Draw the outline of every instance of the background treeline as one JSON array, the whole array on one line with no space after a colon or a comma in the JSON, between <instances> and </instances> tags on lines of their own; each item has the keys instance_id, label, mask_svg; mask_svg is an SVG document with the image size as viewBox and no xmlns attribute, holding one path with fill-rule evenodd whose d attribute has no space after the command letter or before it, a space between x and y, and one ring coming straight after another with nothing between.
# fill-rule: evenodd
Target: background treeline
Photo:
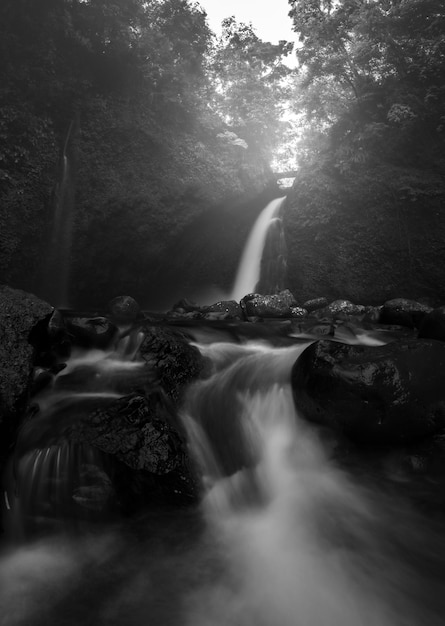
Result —
<instances>
[{"instance_id":1,"label":"background treeline","mask_svg":"<svg viewBox=\"0 0 445 626\"><path fill-rule=\"evenodd\" d=\"M167 280L188 288L183 266L223 288L229 287L242 243L255 214L273 190L270 165L279 155L279 168L300 166L287 214L291 285L297 290L302 261L296 253L296 230L301 230L300 216L324 225L340 210L344 224L366 219L374 206L385 209L378 216L380 232L385 232L385 212L392 217L408 205L419 214L438 208L444 201L445 121L445 11L444 0L288 0L295 31L295 45L283 41L276 45L261 41L250 25L240 24L228 16L220 40L210 32L202 8L189 0L1 0L0 11L0 281L44 294L54 209L60 203L65 155L70 162L69 184L74 208L71 284L71 301L78 306L99 306L114 294L126 292L150 304L148 295L160 292ZM285 63L290 54L296 54L298 65L292 71Z\"/></svg>"},{"instance_id":2,"label":"background treeline","mask_svg":"<svg viewBox=\"0 0 445 626\"><path fill-rule=\"evenodd\" d=\"M289 264L292 287L296 292L307 293L316 288L330 295L377 303L385 298L399 296L414 297L427 296L439 302L445 300L445 252L443 244L445 232L445 3L441 0L343 0L339 2L324 0L290 0L291 14L301 41L296 51L300 64L298 80L301 87L296 102L306 121L301 153L304 158L290 201L286 224L290 251Z\"/></svg>"},{"instance_id":3,"label":"background treeline","mask_svg":"<svg viewBox=\"0 0 445 626\"><path fill-rule=\"evenodd\" d=\"M275 46L261 43L250 28L238 36L234 22L229 19L223 41L217 42L207 26L204 12L195 3L181 0L5 0L0 5L0 105L1 281L38 292L47 277L40 277L50 243L51 224L63 174L62 154L70 158L70 185L74 187L75 208L70 299L76 303L99 304L115 293L129 292L142 299L162 280L162 269L174 252L175 237L199 215L243 197L253 197L263 191L269 179L268 151L279 141L278 98L273 87L287 71L280 58L290 50L286 44ZM249 97L255 88L254 103Z\"/></svg>"}]
</instances>

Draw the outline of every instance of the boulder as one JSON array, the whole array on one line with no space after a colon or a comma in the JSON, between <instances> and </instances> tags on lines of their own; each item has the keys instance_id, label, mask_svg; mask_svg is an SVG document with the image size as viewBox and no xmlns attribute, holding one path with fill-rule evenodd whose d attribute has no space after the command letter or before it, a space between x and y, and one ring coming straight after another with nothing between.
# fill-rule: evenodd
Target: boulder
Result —
<instances>
[{"instance_id":1,"label":"boulder","mask_svg":"<svg viewBox=\"0 0 445 626\"><path fill-rule=\"evenodd\" d=\"M135 322L140 317L141 311L139 305L133 297L129 296L118 296L110 301L108 305L111 320L117 325L129 325Z\"/></svg>"},{"instance_id":2,"label":"boulder","mask_svg":"<svg viewBox=\"0 0 445 626\"><path fill-rule=\"evenodd\" d=\"M146 397L136 394L123 397L103 407L99 408L73 424L69 437L72 442L92 446L107 454L109 458L124 465L126 469L118 471L120 478L115 485L122 499L126 500L130 493L143 500L160 494L176 500L180 499L193 500L198 496L199 482L188 456L185 437L180 427L176 428L176 419L175 410L171 402L162 390L158 389ZM138 506L135 501L131 506Z\"/></svg>"},{"instance_id":3,"label":"boulder","mask_svg":"<svg viewBox=\"0 0 445 626\"><path fill-rule=\"evenodd\" d=\"M204 360L197 348L190 345L186 337L179 331L163 327L149 326L143 329L145 336L140 347L140 355L150 369L156 372L159 383L174 402L178 402L185 387L192 381L198 378L203 368Z\"/></svg>"},{"instance_id":4,"label":"boulder","mask_svg":"<svg viewBox=\"0 0 445 626\"><path fill-rule=\"evenodd\" d=\"M328 304L328 300L324 297L317 297L319 298L315 298L305 301L302 306L309 312L310 312L326 307Z\"/></svg>"},{"instance_id":5,"label":"boulder","mask_svg":"<svg viewBox=\"0 0 445 626\"><path fill-rule=\"evenodd\" d=\"M226 301L220 301L208 306L202 307L201 309L204 319L236 319L240 320L243 319L243 312L239 303L234 300L230 300Z\"/></svg>"},{"instance_id":6,"label":"boulder","mask_svg":"<svg viewBox=\"0 0 445 626\"><path fill-rule=\"evenodd\" d=\"M288 289L276 294L268 295L252 294L248 294L241 300L240 304L246 317L272 318L291 317L292 313L291 309L298 305L292 293Z\"/></svg>"},{"instance_id":7,"label":"boulder","mask_svg":"<svg viewBox=\"0 0 445 626\"><path fill-rule=\"evenodd\" d=\"M404 443L441 432L445 426L445 389L443 382L445 371L445 344L432 340L408 339L378 347L349 345L321 340L308 347L297 360L292 371L292 384L296 406L306 419L332 428L352 439L363 444Z\"/></svg>"},{"instance_id":8,"label":"boulder","mask_svg":"<svg viewBox=\"0 0 445 626\"><path fill-rule=\"evenodd\" d=\"M365 307L362 305L358 305L353 303L348 300L340 299L332 302L325 307L314 311L313 315L319 319L346 319L352 316L362 316L365 312Z\"/></svg>"},{"instance_id":9,"label":"boulder","mask_svg":"<svg viewBox=\"0 0 445 626\"><path fill-rule=\"evenodd\" d=\"M432 307L413 300L402 298L396 298L385 302L381 310L379 322L383 324L405 326L411 328L418 328L426 314L432 312Z\"/></svg>"},{"instance_id":10,"label":"boulder","mask_svg":"<svg viewBox=\"0 0 445 626\"><path fill-rule=\"evenodd\" d=\"M418 337L421 338L428 338L445 341L445 306L441 306L425 314L420 323Z\"/></svg>"},{"instance_id":11,"label":"boulder","mask_svg":"<svg viewBox=\"0 0 445 626\"><path fill-rule=\"evenodd\" d=\"M155 474L165 474L176 468L180 463L184 452L182 439L177 431L170 425L166 419L160 419L163 408L160 402L160 410L157 403L150 402L146 397L137 394L133 394L116 400L108 405L97 409L74 424L70 439L82 443L86 443L98 448L107 454L115 456L131 468L139 470L145 470Z\"/></svg>"},{"instance_id":12,"label":"boulder","mask_svg":"<svg viewBox=\"0 0 445 626\"><path fill-rule=\"evenodd\" d=\"M0 423L11 424L13 419L21 412L26 405L33 369L36 346L41 341L41 336L46 334L46 326L53 309L51 305L24 291L12 289L6 286L0 286Z\"/></svg>"}]
</instances>

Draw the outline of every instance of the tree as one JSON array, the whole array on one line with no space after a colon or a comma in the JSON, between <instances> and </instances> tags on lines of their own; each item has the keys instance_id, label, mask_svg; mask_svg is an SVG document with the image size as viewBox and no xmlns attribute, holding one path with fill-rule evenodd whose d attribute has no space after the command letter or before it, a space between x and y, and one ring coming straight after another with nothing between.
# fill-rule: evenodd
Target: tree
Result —
<instances>
[{"instance_id":1,"label":"tree","mask_svg":"<svg viewBox=\"0 0 445 626\"><path fill-rule=\"evenodd\" d=\"M282 119L282 115L288 93L288 86L285 81L291 71L282 61L292 51L292 44L281 40L277 45L262 41L255 33L252 26L237 22L233 16L224 20L222 33L210 61L210 74L215 86L216 91L213 98L212 105L228 126L232 130L251 147L270 157L272 149L278 145L281 140L285 126Z\"/></svg>"},{"instance_id":2,"label":"tree","mask_svg":"<svg viewBox=\"0 0 445 626\"><path fill-rule=\"evenodd\" d=\"M323 112L326 100L332 102L332 86L337 94L338 107L330 107L331 116L326 115L324 121L331 126L330 136L339 167L343 168L368 163L375 159L403 160L413 163L422 159L431 160L431 145L436 158L438 150L443 153L442 115L444 96L445 46L442 35L445 24L445 3L441 0L342 0L335 2L328 0L289 0L295 30L299 33L300 45L296 52L300 65L301 88L306 89L302 104L310 116ZM317 106L315 95L320 99Z\"/></svg>"}]
</instances>

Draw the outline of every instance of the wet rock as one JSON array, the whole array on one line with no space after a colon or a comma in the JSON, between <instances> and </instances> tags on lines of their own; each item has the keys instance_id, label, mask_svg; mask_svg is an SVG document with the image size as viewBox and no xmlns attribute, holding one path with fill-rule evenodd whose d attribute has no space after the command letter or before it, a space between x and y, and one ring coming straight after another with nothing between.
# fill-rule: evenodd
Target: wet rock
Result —
<instances>
[{"instance_id":1,"label":"wet rock","mask_svg":"<svg viewBox=\"0 0 445 626\"><path fill-rule=\"evenodd\" d=\"M402 298L397 298L385 302L382 308L379 321L383 324L388 324L405 326L411 328L418 328L426 314L432 311L431 307L416 301Z\"/></svg>"},{"instance_id":2,"label":"wet rock","mask_svg":"<svg viewBox=\"0 0 445 626\"><path fill-rule=\"evenodd\" d=\"M328 300L324 297L318 297L320 298L315 298L305 301L302 306L309 312L310 312L326 307L328 304Z\"/></svg>"},{"instance_id":3,"label":"wet rock","mask_svg":"<svg viewBox=\"0 0 445 626\"><path fill-rule=\"evenodd\" d=\"M216 320L231 319L235 319L239 320L243 319L243 312L239 303L233 299L228 301L220 301L208 306L202 307L201 309L204 319L212 319Z\"/></svg>"},{"instance_id":4,"label":"wet rock","mask_svg":"<svg viewBox=\"0 0 445 626\"><path fill-rule=\"evenodd\" d=\"M419 332L418 334L419 338L428 338L445 341L445 306L441 306L425 314L420 323Z\"/></svg>"},{"instance_id":5,"label":"wet rock","mask_svg":"<svg viewBox=\"0 0 445 626\"><path fill-rule=\"evenodd\" d=\"M307 316L308 312L306 308L295 306L291 306L290 309L290 314L292 318L303 318Z\"/></svg>"},{"instance_id":6,"label":"wet rock","mask_svg":"<svg viewBox=\"0 0 445 626\"><path fill-rule=\"evenodd\" d=\"M297 306L297 302L292 294L289 290L285 290L277 294L268 295L252 294L248 294L241 300L240 304L247 318L254 317L272 318L287 317L291 317L291 308Z\"/></svg>"},{"instance_id":7,"label":"wet rock","mask_svg":"<svg viewBox=\"0 0 445 626\"><path fill-rule=\"evenodd\" d=\"M66 324L67 331L69 332L75 344L87 348L93 348L106 349L111 343L118 333L117 327L107 319L103 317L96 317L94 318L75 318L67 319Z\"/></svg>"},{"instance_id":8,"label":"wet rock","mask_svg":"<svg viewBox=\"0 0 445 626\"><path fill-rule=\"evenodd\" d=\"M358 305L353 303L348 300L335 300L325 307L321 309L317 309L313 314L318 319L347 319L353 316L362 316L365 312L365 307L362 305Z\"/></svg>"},{"instance_id":9,"label":"wet rock","mask_svg":"<svg viewBox=\"0 0 445 626\"><path fill-rule=\"evenodd\" d=\"M156 406L151 406L147 398L137 395L130 395L116 400L107 406L97 409L73 427L72 439L79 442L95 446L105 453L115 456L121 461L133 469L142 469L155 474L165 474L176 468L180 463L184 452L182 439L177 431L164 419L160 419Z\"/></svg>"},{"instance_id":10,"label":"wet rock","mask_svg":"<svg viewBox=\"0 0 445 626\"><path fill-rule=\"evenodd\" d=\"M143 329L145 336L140 348L140 355L150 369L156 372L159 383L167 393L175 402L179 400L185 387L192 381L198 378L204 366L204 360L197 348L191 345L182 333L173 329L150 326Z\"/></svg>"},{"instance_id":11,"label":"wet rock","mask_svg":"<svg viewBox=\"0 0 445 626\"><path fill-rule=\"evenodd\" d=\"M344 345L323 340L310 345L298 359L292 371L292 384L296 406L307 419L332 428L352 439L365 444L384 443L402 443L416 440L442 431L445 426L445 389L443 382L445 367L445 345L439 342L426 340L405 340L378 347Z\"/></svg>"},{"instance_id":12,"label":"wet rock","mask_svg":"<svg viewBox=\"0 0 445 626\"><path fill-rule=\"evenodd\" d=\"M175 409L161 389L147 397L134 394L119 399L101 408L95 410L83 419L72 425L69 437L72 442L90 445L102 451L128 469L118 472L120 476L115 486L125 501L131 491L137 494L137 499L144 499L151 494L163 492L164 497L195 499L198 492L198 479L189 460L184 436L180 429L175 427ZM98 485L98 490L77 493L85 506L95 506L96 496L103 497L103 485Z\"/></svg>"},{"instance_id":13,"label":"wet rock","mask_svg":"<svg viewBox=\"0 0 445 626\"><path fill-rule=\"evenodd\" d=\"M140 317L141 313L139 305L135 299L130 296L118 296L110 301L108 305L111 321L117 325L129 325L136 321Z\"/></svg>"},{"instance_id":14,"label":"wet rock","mask_svg":"<svg viewBox=\"0 0 445 626\"><path fill-rule=\"evenodd\" d=\"M10 425L26 404L33 370L36 345L47 332L47 326L48 320L53 311L53 307L31 294L4 286L0 286L0 424L4 423Z\"/></svg>"}]
</instances>

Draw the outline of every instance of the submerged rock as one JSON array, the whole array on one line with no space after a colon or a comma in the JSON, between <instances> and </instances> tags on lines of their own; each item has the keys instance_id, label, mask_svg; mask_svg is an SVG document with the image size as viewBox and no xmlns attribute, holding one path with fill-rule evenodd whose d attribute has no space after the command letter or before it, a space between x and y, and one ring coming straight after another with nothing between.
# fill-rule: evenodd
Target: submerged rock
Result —
<instances>
[{"instance_id":1,"label":"submerged rock","mask_svg":"<svg viewBox=\"0 0 445 626\"><path fill-rule=\"evenodd\" d=\"M310 345L298 359L292 370L292 384L296 406L308 420L330 427L361 443L402 443L416 440L442 431L445 426L445 388L443 384L445 369L445 344L431 340L405 340L378 347L346 345L322 340Z\"/></svg>"}]
</instances>

